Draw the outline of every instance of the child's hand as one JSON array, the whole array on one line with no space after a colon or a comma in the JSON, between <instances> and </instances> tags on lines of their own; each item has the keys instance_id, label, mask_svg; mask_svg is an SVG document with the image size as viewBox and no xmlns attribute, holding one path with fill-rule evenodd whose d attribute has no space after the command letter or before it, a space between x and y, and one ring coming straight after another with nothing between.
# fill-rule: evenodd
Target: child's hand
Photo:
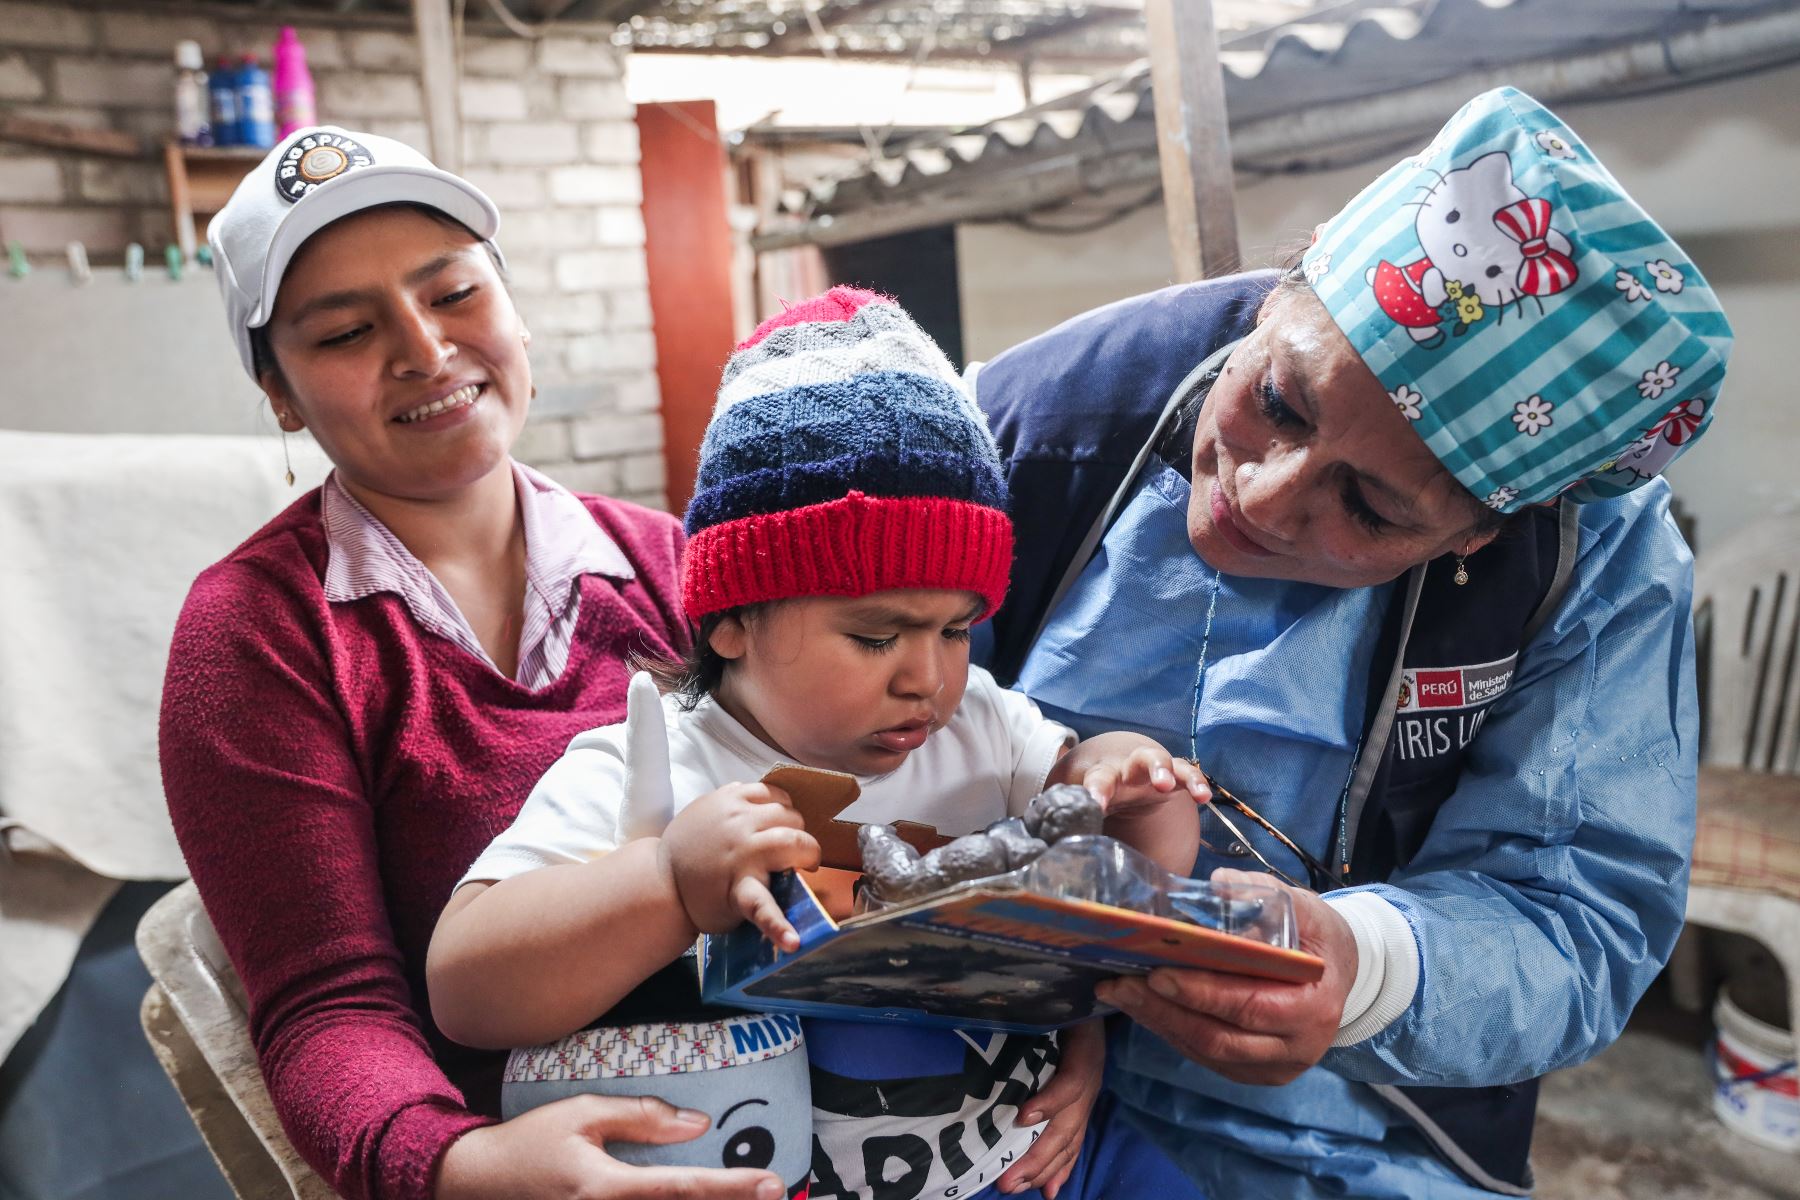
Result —
<instances>
[{"instance_id":1,"label":"child's hand","mask_svg":"<svg viewBox=\"0 0 1800 1200\"><path fill-rule=\"evenodd\" d=\"M1103 804L1105 812L1104 832L1129 844L1172 873L1183 876L1191 871L1200 846L1199 805L1211 801L1211 792L1201 768L1187 760L1175 759L1166 749L1145 736L1126 732L1112 732L1082 741L1058 762L1047 778L1048 783L1077 783L1086 786Z\"/></svg>"},{"instance_id":2,"label":"child's hand","mask_svg":"<svg viewBox=\"0 0 1800 1200\"><path fill-rule=\"evenodd\" d=\"M798 947L798 937L766 886L771 873L788 868L806 869L818 865L821 850L783 790L761 783L730 784L704 795L679 811L661 837L661 850L688 918L703 933L724 933L748 918L778 946L789 951Z\"/></svg>"},{"instance_id":3,"label":"child's hand","mask_svg":"<svg viewBox=\"0 0 1800 1200\"><path fill-rule=\"evenodd\" d=\"M1103 1023L1095 1021L1062 1031L1062 1057L1050 1084L1020 1104L1018 1124L1034 1125L1048 1117L1049 1123L1025 1155L995 1182L1003 1194L1040 1189L1048 1200L1054 1200L1074 1167L1083 1144L1090 1113L1101 1087L1104 1072L1105 1040Z\"/></svg>"},{"instance_id":4,"label":"child's hand","mask_svg":"<svg viewBox=\"0 0 1800 1200\"><path fill-rule=\"evenodd\" d=\"M1101 801L1109 819L1160 807L1173 796L1201 803L1211 800L1211 793L1200 767L1186 760L1174 758L1163 746L1144 736L1120 731L1096 736L1080 743L1053 768L1049 781L1081 783Z\"/></svg>"}]
</instances>

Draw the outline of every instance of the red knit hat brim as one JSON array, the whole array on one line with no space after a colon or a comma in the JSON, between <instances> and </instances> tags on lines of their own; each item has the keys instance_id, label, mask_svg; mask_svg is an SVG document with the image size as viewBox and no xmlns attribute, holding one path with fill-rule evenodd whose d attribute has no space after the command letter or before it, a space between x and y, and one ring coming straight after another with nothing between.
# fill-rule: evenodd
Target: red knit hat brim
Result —
<instances>
[{"instance_id":1,"label":"red knit hat brim","mask_svg":"<svg viewBox=\"0 0 1800 1200\"><path fill-rule=\"evenodd\" d=\"M838 500L729 521L700 530L686 545L682 566L683 603L689 618L696 621L707 614L750 604L809 596L859 596L896 589L938 589L974 592L987 602L982 619L992 615L1004 598L1011 569L1013 534L1009 517L997 508L941 497L871 497L854 490Z\"/></svg>"}]
</instances>

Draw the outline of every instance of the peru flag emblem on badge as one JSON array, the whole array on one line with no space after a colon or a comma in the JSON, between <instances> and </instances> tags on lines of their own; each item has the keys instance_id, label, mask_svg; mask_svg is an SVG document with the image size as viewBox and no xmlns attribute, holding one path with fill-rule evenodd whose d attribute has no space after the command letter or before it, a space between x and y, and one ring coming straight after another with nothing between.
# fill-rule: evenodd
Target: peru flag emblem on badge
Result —
<instances>
[{"instance_id":1,"label":"peru flag emblem on badge","mask_svg":"<svg viewBox=\"0 0 1800 1200\"><path fill-rule=\"evenodd\" d=\"M1517 655L1490 663L1440 668L1409 668L1404 672L1397 700L1397 711L1402 713L1483 706L1498 698L1508 687L1514 672Z\"/></svg>"}]
</instances>

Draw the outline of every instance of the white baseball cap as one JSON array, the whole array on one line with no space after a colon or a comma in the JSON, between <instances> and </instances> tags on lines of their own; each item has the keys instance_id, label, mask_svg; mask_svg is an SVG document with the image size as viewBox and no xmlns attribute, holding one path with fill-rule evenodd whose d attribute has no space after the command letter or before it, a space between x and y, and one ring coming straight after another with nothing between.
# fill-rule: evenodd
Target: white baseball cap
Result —
<instances>
[{"instance_id":1,"label":"white baseball cap","mask_svg":"<svg viewBox=\"0 0 1800 1200\"><path fill-rule=\"evenodd\" d=\"M243 179L224 208L212 219L207 234L234 339L246 371L256 378L249 330L265 325L272 315L279 286L291 260L308 238L334 221L374 206L406 202L428 205L454 218L490 244L499 229L499 212L489 197L468 181L440 169L414 148L392 139L330 126L314 126L297 130L275 148Z\"/></svg>"}]
</instances>

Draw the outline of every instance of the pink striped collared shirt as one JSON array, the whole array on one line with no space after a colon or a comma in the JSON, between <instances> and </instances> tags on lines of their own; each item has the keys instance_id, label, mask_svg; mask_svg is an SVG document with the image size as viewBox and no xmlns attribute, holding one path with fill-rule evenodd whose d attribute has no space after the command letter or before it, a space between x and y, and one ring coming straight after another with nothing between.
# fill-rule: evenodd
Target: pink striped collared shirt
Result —
<instances>
[{"instance_id":1,"label":"pink striped collared shirt","mask_svg":"<svg viewBox=\"0 0 1800 1200\"><path fill-rule=\"evenodd\" d=\"M526 583L516 682L534 692L557 680L565 666L580 607L580 576L594 572L618 579L633 579L635 572L616 543L597 525L585 506L567 490L523 464L512 463L524 528ZM322 488L322 514L329 549L324 591L329 603L348 603L382 591L397 594L420 627L451 641L498 671L449 593L424 564L340 484L333 471Z\"/></svg>"}]
</instances>

